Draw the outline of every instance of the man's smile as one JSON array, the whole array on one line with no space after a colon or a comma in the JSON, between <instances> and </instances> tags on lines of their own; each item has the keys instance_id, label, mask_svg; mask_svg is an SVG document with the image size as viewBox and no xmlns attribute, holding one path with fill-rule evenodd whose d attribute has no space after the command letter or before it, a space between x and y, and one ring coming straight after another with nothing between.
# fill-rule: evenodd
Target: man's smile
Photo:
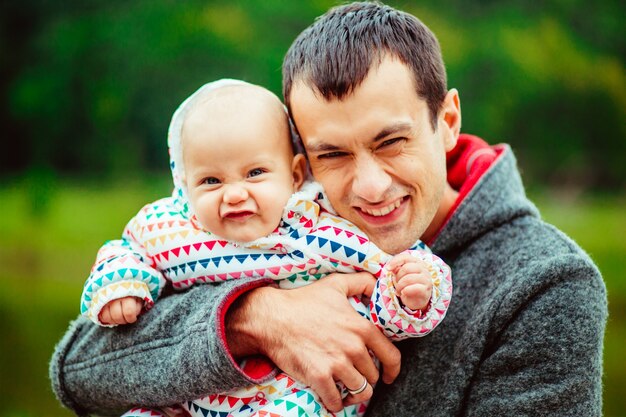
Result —
<instances>
[{"instance_id":1,"label":"man's smile","mask_svg":"<svg viewBox=\"0 0 626 417\"><path fill-rule=\"evenodd\" d=\"M405 196L385 205L376 208L360 207L355 207L357 212L367 223L381 225L390 223L396 221L404 212L410 196Z\"/></svg>"}]
</instances>

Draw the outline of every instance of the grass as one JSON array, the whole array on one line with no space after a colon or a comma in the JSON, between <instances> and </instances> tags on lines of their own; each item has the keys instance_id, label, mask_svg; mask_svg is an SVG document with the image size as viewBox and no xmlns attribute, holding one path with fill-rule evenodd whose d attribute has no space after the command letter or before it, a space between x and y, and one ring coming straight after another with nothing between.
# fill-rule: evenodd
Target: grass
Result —
<instances>
[{"instance_id":1,"label":"grass","mask_svg":"<svg viewBox=\"0 0 626 417\"><path fill-rule=\"evenodd\" d=\"M99 184L70 181L48 181L42 184L32 179L0 184L0 199L4 213L0 218L0 332L3 336L0 353L0 417L60 417L73 415L58 404L50 389L47 374L47 364L55 344L61 337L69 321L77 315L82 285L94 259L97 249L105 240L118 237L124 225L143 204L170 192L168 179L143 180L132 183L103 186ZM626 282L623 275L626 240L622 238L626 228L625 198L613 196L574 199L537 192L535 198L545 219L564 230L589 252L603 272L609 293L610 315L605 341L604 407L606 416L626 415L621 389L626 385L626 371L621 352L626 335Z\"/></svg>"},{"instance_id":2,"label":"grass","mask_svg":"<svg viewBox=\"0 0 626 417\"><path fill-rule=\"evenodd\" d=\"M48 378L47 364L55 344L60 339L69 321L77 316L83 283L92 265L97 249L105 241L119 236L125 224L146 202L167 194L169 185L162 179L155 181L143 181L130 184L102 187L97 185L66 181L50 184L53 189L42 198L37 192L40 187L31 180L10 183L0 187L3 214L0 218L0 313L0 332L3 336L0 355L0 417L24 417L69 416L74 415L61 407L52 394Z\"/></svg>"}]
</instances>

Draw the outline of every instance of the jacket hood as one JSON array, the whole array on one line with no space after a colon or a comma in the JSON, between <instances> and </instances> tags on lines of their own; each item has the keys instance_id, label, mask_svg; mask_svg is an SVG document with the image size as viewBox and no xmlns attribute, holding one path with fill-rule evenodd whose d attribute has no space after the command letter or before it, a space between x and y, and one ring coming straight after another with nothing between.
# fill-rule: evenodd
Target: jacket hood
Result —
<instances>
[{"instance_id":1,"label":"jacket hood","mask_svg":"<svg viewBox=\"0 0 626 417\"><path fill-rule=\"evenodd\" d=\"M448 154L448 182L460 192L456 203L440 231L429 244L434 252L451 260L459 249L467 246L484 234L512 221L516 218L526 216L539 217L539 212L532 202L527 199L521 177L517 168L517 161L509 145L503 144L490 146L478 137L466 134L460 136L457 148Z\"/></svg>"},{"instance_id":2,"label":"jacket hood","mask_svg":"<svg viewBox=\"0 0 626 417\"><path fill-rule=\"evenodd\" d=\"M171 120L168 131L168 144L170 160L170 166L174 187L172 194L174 207L187 219L193 218L193 209L189 203L186 187L182 180L184 171L184 164L181 144L183 123L189 111L193 108L196 101L210 91L229 86L244 85L253 85L244 81L233 79L222 79L205 84L188 97L177 109L174 113ZM301 142L290 122L292 142L294 147L294 152L299 153L303 153Z\"/></svg>"}]
</instances>

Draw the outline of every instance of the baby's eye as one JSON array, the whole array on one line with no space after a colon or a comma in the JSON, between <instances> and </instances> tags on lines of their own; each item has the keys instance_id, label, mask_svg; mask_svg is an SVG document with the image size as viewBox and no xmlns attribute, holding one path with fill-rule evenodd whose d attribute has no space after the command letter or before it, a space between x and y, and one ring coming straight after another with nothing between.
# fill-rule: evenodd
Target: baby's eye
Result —
<instances>
[{"instance_id":1,"label":"baby's eye","mask_svg":"<svg viewBox=\"0 0 626 417\"><path fill-rule=\"evenodd\" d=\"M248 173L248 177L255 177L260 175L267 171L261 168L257 168L250 170L250 172Z\"/></svg>"},{"instance_id":2,"label":"baby's eye","mask_svg":"<svg viewBox=\"0 0 626 417\"><path fill-rule=\"evenodd\" d=\"M215 177L209 177L204 179L203 183L209 185L215 185L220 183L219 179L218 179Z\"/></svg>"}]
</instances>

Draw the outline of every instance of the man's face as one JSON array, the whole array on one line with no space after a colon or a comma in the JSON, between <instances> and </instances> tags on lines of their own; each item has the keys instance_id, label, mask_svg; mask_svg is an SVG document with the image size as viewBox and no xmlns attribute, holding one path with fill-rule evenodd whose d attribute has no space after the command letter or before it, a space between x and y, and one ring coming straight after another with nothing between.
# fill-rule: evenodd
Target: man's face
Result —
<instances>
[{"instance_id":1,"label":"man's face","mask_svg":"<svg viewBox=\"0 0 626 417\"><path fill-rule=\"evenodd\" d=\"M426 102L418 97L409 68L397 60L387 56L378 67L372 68L363 83L344 99L327 101L301 82L295 83L290 95L293 117L308 154L313 175L323 185L331 203L339 215L351 221L367 234L374 243L389 253L398 253L412 246L427 229L438 210L446 185L446 152L455 146L461 116L455 91L448 94L437 119L437 130L433 131Z\"/></svg>"}]
</instances>

